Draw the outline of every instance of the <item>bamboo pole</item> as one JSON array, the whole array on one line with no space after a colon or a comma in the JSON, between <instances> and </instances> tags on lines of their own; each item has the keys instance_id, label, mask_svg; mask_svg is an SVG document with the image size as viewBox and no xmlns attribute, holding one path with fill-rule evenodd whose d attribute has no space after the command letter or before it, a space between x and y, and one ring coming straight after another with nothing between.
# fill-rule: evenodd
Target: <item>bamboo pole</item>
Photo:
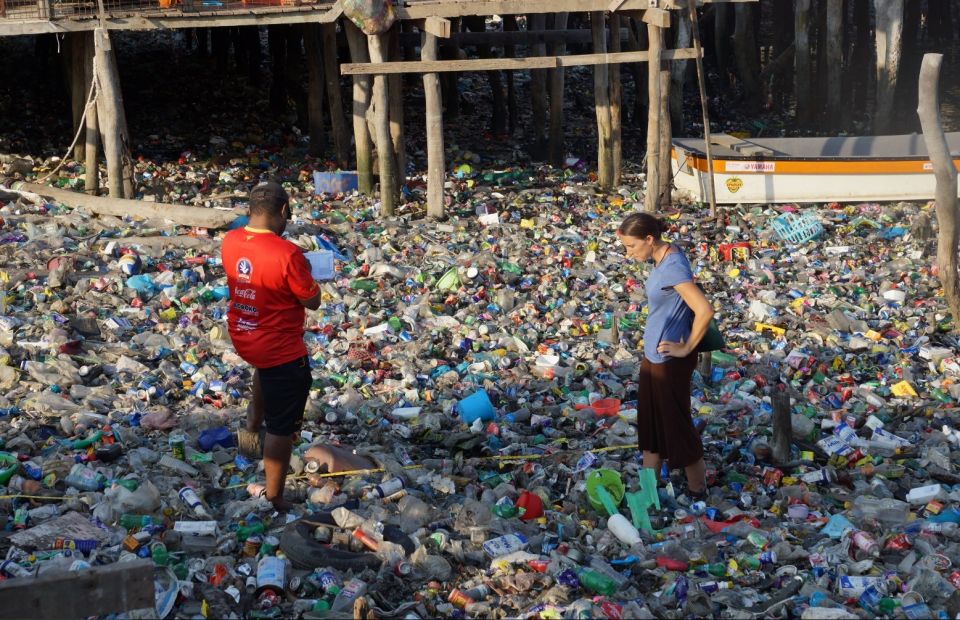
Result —
<instances>
[{"instance_id":1,"label":"bamboo pole","mask_svg":"<svg viewBox=\"0 0 960 620\"><path fill-rule=\"evenodd\" d=\"M356 158L356 168L358 176L358 188L361 193L368 195L373 193L372 148L372 139L367 120L371 101L372 79L370 75L354 75L352 93L352 116ZM342 21L346 33L352 62L369 62L369 55L365 38L359 29L349 20Z\"/></svg>"},{"instance_id":2,"label":"bamboo pole","mask_svg":"<svg viewBox=\"0 0 960 620\"><path fill-rule=\"evenodd\" d=\"M698 16L695 4L691 1L688 6L693 44L696 54L696 67L699 93L704 131L705 150L708 169L709 195L711 217L717 217L717 207L715 191L715 180L711 141L711 134L708 105L706 93L706 82L703 64L703 57L700 37Z\"/></svg>"},{"instance_id":3,"label":"bamboo pole","mask_svg":"<svg viewBox=\"0 0 960 620\"><path fill-rule=\"evenodd\" d=\"M648 90L649 94L648 115L646 164L647 170L647 187L644 204L644 210L653 213L657 212L659 208L659 193L661 185L659 164L660 158L661 104L661 88L660 75L661 57L663 46L662 29L652 24L648 24L649 55L648 76Z\"/></svg>"},{"instance_id":4,"label":"bamboo pole","mask_svg":"<svg viewBox=\"0 0 960 620\"><path fill-rule=\"evenodd\" d=\"M439 218L444 215L444 205L443 188L445 179L442 98L439 73L425 73L423 77L425 100L428 167L427 188L427 212L430 217ZM438 55L438 38L429 32L425 32L420 54L424 60L436 60Z\"/></svg>"},{"instance_id":5,"label":"bamboo pole","mask_svg":"<svg viewBox=\"0 0 960 620\"><path fill-rule=\"evenodd\" d=\"M394 214L397 201L397 166L394 156L390 125L389 106L388 79L386 75L376 75L373 81L373 102L375 118L377 156L379 164L379 179L381 206L381 215L390 217ZM381 63L385 61L388 47L386 35L368 35L368 46L371 63Z\"/></svg>"}]
</instances>

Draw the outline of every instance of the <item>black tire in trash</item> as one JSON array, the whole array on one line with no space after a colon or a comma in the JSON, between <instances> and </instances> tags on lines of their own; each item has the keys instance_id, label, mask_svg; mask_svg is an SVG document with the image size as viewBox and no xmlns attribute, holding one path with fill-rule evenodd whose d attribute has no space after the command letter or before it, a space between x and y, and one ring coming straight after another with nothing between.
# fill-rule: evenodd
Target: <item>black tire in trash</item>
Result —
<instances>
[{"instance_id":1,"label":"black tire in trash","mask_svg":"<svg viewBox=\"0 0 960 620\"><path fill-rule=\"evenodd\" d=\"M280 548L295 568L310 569L321 567L330 567L338 570L358 572L368 568L376 571L383 561L372 552L353 552L340 549L323 544L314 539L313 532L319 526L337 527L336 523L329 512L319 512L306 515L302 518L288 524L284 529L280 538ZM416 547L411 539L395 526L387 524L383 533L385 540L401 545L409 555Z\"/></svg>"}]
</instances>

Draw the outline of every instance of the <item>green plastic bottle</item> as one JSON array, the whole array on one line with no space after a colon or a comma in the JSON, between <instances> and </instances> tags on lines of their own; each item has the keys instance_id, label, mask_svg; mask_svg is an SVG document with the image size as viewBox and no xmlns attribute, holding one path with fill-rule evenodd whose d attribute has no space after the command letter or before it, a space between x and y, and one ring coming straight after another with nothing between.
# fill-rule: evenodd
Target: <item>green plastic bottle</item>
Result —
<instances>
[{"instance_id":1,"label":"green plastic bottle","mask_svg":"<svg viewBox=\"0 0 960 620\"><path fill-rule=\"evenodd\" d=\"M151 545L151 556L154 563L158 566L167 566L170 561L169 553L163 542L158 542Z\"/></svg>"},{"instance_id":2,"label":"green plastic bottle","mask_svg":"<svg viewBox=\"0 0 960 620\"><path fill-rule=\"evenodd\" d=\"M370 292L376 290L378 286L376 281L369 279L357 279L350 282L350 288L354 290L360 290Z\"/></svg>"},{"instance_id":3,"label":"green plastic bottle","mask_svg":"<svg viewBox=\"0 0 960 620\"><path fill-rule=\"evenodd\" d=\"M592 570L588 569L582 569L577 572L581 586L586 590L592 593L607 596L611 596L617 591L617 584L612 578Z\"/></svg>"},{"instance_id":4,"label":"green plastic bottle","mask_svg":"<svg viewBox=\"0 0 960 620\"><path fill-rule=\"evenodd\" d=\"M154 522L152 517L148 515L141 515L125 513L120 518L120 525L128 530L142 528L153 524Z\"/></svg>"},{"instance_id":5,"label":"green plastic bottle","mask_svg":"<svg viewBox=\"0 0 960 620\"><path fill-rule=\"evenodd\" d=\"M237 535L238 541L243 542L252 535L257 534L262 534L265 528L263 522L256 522L248 524L246 522L242 522L237 529Z\"/></svg>"}]
</instances>

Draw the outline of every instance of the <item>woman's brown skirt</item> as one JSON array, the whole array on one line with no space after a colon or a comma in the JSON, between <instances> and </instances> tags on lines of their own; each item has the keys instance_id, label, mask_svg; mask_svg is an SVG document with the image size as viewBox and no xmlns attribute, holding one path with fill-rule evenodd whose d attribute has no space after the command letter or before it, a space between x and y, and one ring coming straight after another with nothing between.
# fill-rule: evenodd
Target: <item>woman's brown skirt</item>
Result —
<instances>
[{"instance_id":1,"label":"woman's brown skirt","mask_svg":"<svg viewBox=\"0 0 960 620\"><path fill-rule=\"evenodd\" d=\"M663 459L668 459L670 468L682 468L696 463L704 454L702 442L692 420L690 405L690 388L693 371L697 363L698 355L694 353L684 358L672 359L660 364L652 363L644 357L640 369L637 394L637 421L639 444L641 450L657 453Z\"/></svg>"}]
</instances>

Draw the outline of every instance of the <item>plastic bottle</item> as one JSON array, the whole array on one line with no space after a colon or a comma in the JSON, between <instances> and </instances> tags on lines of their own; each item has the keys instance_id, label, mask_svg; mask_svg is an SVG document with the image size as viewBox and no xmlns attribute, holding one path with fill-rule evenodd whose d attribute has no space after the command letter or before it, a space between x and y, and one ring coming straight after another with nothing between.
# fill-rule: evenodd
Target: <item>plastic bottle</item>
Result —
<instances>
[{"instance_id":1,"label":"plastic bottle","mask_svg":"<svg viewBox=\"0 0 960 620\"><path fill-rule=\"evenodd\" d=\"M209 515L195 491L189 487L184 487L179 491L178 495L182 502L197 516L201 518L209 518Z\"/></svg>"},{"instance_id":2,"label":"plastic bottle","mask_svg":"<svg viewBox=\"0 0 960 620\"><path fill-rule=\"evenodd\" d=\"M521 550L527 546L527 539L521 534L515 533L498 537L484 542L482 546L487 555L494 559Z\"/></svg>"},{"instance_id":3,"label":"plastic bottle","mask_svg":"<svg viewBox=\"0 0 960 620\"><path fill-rule=\"evenodd\" d=\"M641 538L638 529L623 515L618 513L608 518L607 528L625 545L632 546L641 542Z\"/></svg>"},{"instance_id":4,"label":"plastic bottle","mask_svg":"<svg viewBox=\"0 0 960 620\"><path fill-rule=\"evenodd\" d=\"M151 525L155 522L152 517L148 515L139 515L126 513L121 516L119 522L120 526L128 530L146 527Z\"/></svg>"},{"instance_id":5,"label":"plastic bottle","mask_svg":"<svg viewBox=\"0 0 960 620\"><path fill-rule=\"evenodd\" d=\"M577 571L578 578L582 587L591 593L612 596L617 590L617 584L612 578L597 572L591 569L582 568Z\"/></svg>"},{"instance_id":6,"label":"plastic bottle","mask_svg":"<svg viewBox=\"0 0 960 620\"><path fill-rule=\"evenodd\" d=\"M393 478L385 482L370 489L365 495L365 499L370 500L383 498L391 495L403 489L405 484L401 478Z\"/></svg>"},{"instance_id":7,"label":"plastic bottle","mask_svg":"<svg viewBox=\"0 0 960 620\"><path fill-rule=\"evenodd\" d=\"M84 491L95 491L102 490L105 486L106 482L106 478L94 470L87 467L83 464L77 463L71 470L64 482L69 486Z\"/></svg>"},{"instance_id":8,"label":"plastic bottle","mask_svg":"<svg viewBox=\"0 0 960 620\"><path fill-rule=\"evenodd\" d=\"M353 578L348 581L336 596L330 609L333 612L352 611L355 600L364 595L367 589L367 583L359 579Z\"/></svg>"}]
</instances>

